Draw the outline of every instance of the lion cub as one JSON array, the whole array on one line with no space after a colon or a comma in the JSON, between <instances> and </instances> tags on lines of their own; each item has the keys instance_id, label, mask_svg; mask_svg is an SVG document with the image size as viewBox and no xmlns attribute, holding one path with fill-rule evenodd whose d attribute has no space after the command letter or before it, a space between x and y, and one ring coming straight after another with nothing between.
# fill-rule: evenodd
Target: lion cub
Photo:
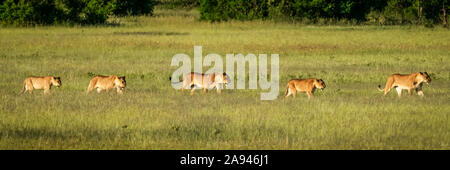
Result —
<instances>
[{"instance_id":1,"label":"lion cub","mask_svg":"<svg viewBox=\"0 0 450 170\"><path fill-rule=\"evenodd\" d=\"M52 86L60 87L62 84L60 78L61 77L46 76L40 77L30 76L32 77L28 77L24 80L24 84L23 89L21 93L28 91L30 92L30 95L34 89L44 89L44 94L46 94L50 93L50 90Z\"/></svg>"},{"instance_id":2,"label":"lion cub","mask_svg":"<svg viewBox=\"0 0 450 170\"><path fill-rule=\"evenodd\" d=\"M97 88L97 92L99 93L103 90L109 91L110 89L115 88L116 88L118 94L123 94L122 90L126 87L126 83L125 76L121 77L115 75L107 76L98 75L93 78L90 81L87 91L87 93L91 92L93 89Z\"/></svg>"},{"instance_id":3,"label":"lion cub","mask_svg":"<svg viewBox=\"0 0 450 170\"><path fill-rule=\"evenodd\" d=\"M296 97L296 93L297 91L302 92L306 92L307 95L309 100L312 96L313 98L313 94L316 88L323 90L326 86L323 80L321 79L309 78L311 79L293 79L288 82L285 94L285 97L287 97L291 95L293 95L294 99Z\"/></svg>"}]
</instances>

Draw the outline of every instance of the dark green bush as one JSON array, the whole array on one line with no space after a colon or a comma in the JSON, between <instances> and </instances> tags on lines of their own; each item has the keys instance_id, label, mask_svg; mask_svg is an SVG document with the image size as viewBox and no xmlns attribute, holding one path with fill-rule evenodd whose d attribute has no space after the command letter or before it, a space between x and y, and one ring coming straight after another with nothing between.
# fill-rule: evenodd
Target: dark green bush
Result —
<instances>
[{"instance_id":1,"label":"dark green bush","mask_svg":"<svg viewBox=\"0 0 450 170\"><path fill-rule=\"evenodd\" d=\"M327 0L293 0L289 1L265 0L254 0L250 1L246 0L199 0L200 4L199 11L200 9L201 19L215 21L234 19L242 20L272 18L278 18L282 17L286 18L301 19L306 18L312 20L316 20L321 18L332 19L347 19L364 20L366 15L370 10L370 1L346 0L335 1Z\"/></svg>"},{"instance_id":2,"label":"dark green bush","mask_svg":"<svg viewBox=\"0 0 450 170\"><path fill-rule=\"evenodd\" d=\"M446 3L444 5L446 4L446 8L445 10L449 11L449 6L450 0L426 0L422 2L423 4L423 12L422 10L425 19L426 19L425 23L428 24L434 24L438 23L442 21L442 3ZM448 14L450 12L447 12L447 16Z\"/></svg>"},{"instance_id":3,"label":"dark green bush","mask_svg":"<svg viewBox=\"0 0 450 170\"><path fill-rule=\"evenodd\" d=\"M78 24L100 24L105 23L110 15L131 15L152 14L153 8L155 4L155 0L130 0L126 1L122 0L2 0L0 3L0 23L10 25L46 25L63 23Z\"/></svg>"},{"instance_id":4,"label":"dark green bush","mask_svg":"<svg viewBox=\"0 0 450 170\"><path fill-rule=\"evenodd\" d=\"M199 3L198 0L157 0L157 4L160 8L167 9L191 9L197 7L198 7Z\"/></svg>"},{"instance_id":5,"label":"dark green bush","mask_svg":"<svg viewBox=\"0 0 450 170\"><path fill-rule=\"evenodd\" d=\"M273 19L286 18L290 20L303 20L305 19L314 23L325 20L338 21L342 20L349 21L364 22L368 20L382 24L418 24L431 23L437 23L442 21L442 8L448 11L449 9L448 5L450 0L199 0L200 20L218 21L234 19L239 20L264 19L268 18Z\"/></svg>"},{"instance_id":6,"label":"dark green bush","mask_svg":"<svg viewBox=\"0 0 450 170\"><path fill-rule=\"evenodd\" d=\"M25 2L25 0L21 0L17 2L13 0L7 0L0 4L0 21L1 21L6 24L23 25L30 24L29 22L32 20L33 8L30 3Z\"/></svg>"},{"instance_id":7,"label":"dark green bush","mask_svg":"<svg viewBox=\"0 0 450 170\"><path fill-rule=\"evenodd\" d=\"M95 24L104 23L107 19L109 14L112 14L113 7L112 3L107 1L108 0L83 0L84 2L84 6L80 14L80 20L82 24Z\"/></svg>"},{"instance_id":8,"label":"dark green bush","mask_svg":"<svg viewBox=\"0 0 450 170\"><path fill-rule=\"evenodd\" d=\"M112 3L114 7L113 8L113 14L116 15L120 16L131 15L144 15L142 14L148 15L152 15L154 6L156 5L156 1L154 0L111 0Z\"/></svg>"},{"instance_id":9,"label":"dark green bush","mask_svg":"<svg viewBox=\"0 0 450 170\"><path fill-rule=\"evenodd\" d=\"M56 9L55 4L53 0L5 0L0 6L0 19L3 23L10 24L18 25L39 24L50 24L61 17L61 11Z\"/></svg>"},{"instance_id":10,"label":"dark green bush","mask_svg":"<svg viewBox=\"0 0 450 170\"><path fill-rule=\"evenodd\" d=\"M269 11L269 0L255 0L251 1L245 0L199 0L200 5L199 7L200 15L201 13L200 19L204 20L217 21L234 19L241 20L248 20L255 19L264 18L268 17Z\"/></svg>"}]
</instances>

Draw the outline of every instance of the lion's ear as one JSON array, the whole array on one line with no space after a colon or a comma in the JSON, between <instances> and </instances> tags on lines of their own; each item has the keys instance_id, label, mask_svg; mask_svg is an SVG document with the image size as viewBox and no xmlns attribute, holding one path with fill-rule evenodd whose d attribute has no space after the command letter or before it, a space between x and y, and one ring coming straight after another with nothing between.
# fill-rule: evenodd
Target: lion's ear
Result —
<instances>
[{"instance_id":1,"label":"lion's ear","mask_svg":"<svg viewBox=\"0 0 450 170\"><path fill-rule=\"evenodd\" d=\"M427 71L426 73L425 71L424 74L428 75Z\"/></svg>"}]
</instances>

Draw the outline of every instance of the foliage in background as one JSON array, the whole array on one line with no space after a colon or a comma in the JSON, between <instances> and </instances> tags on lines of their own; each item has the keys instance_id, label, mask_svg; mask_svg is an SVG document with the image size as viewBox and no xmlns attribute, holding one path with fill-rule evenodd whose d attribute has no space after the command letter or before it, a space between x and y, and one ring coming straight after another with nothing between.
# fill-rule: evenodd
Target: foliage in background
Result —
<instances>
[{"instance_id":1,"label":"foliage in background","mask_svg":"<svg viewBox=\"0 0 450 170\"><path fill-rule=\"evenodd\" d=\"M133 15L147 15L147 14L151 15L153 12L154 6L158 3L154 0L125 0L127 1L121 0L112 0L112 4L114 5L114 8L112 12L116 15L120 16Z\"/></svg>"},{"instance_id":2,"label":"foliage in background","mask_svg":"<svg viewBox=\"0 0 450 170\"><path fill-rule=\"evenodd\" d=\"M199 1L197 0L157 0L157 4L160 8L167 9L191 9L199 6Z\"/></svg>"},{"instance_id":3,"label":"foliage in background","mask_svg":"<svg viewBox=\"0 0 450 170\"><path fill-rule=\"evenodd\" d=\"M131 0L127 1L117 0L4 0L0 5L0 22L4 24L21 25L46 25L62 23L93 24L98 24L105 23L110 15L116 15L120 16L127 15L131 15L152 14L154 5L156 4L154 0Z\"/></svg>"},{"instance_id":4,"label":"foliage in background","mask_svg":"<svg viewBox=\"0 0 450 170\"><path fill-rule=\"evenodd\" d=\"M401 24L417 24L430 23L435 24L444 20L443 15L443 10L449 11L448 0L368 0L364 1L356 0L341 0L337 1L329 0L292 0L288 1L282 0L253 0L249 1L245 0L199 0L200 19L212 21L224 21L233 19L240 20L263 19L278 19L282 18L294 20L308 20L314 23L322 19L334 21L345 20L350 20L358 22L369 21L384 25Z\"/></svg>"},{"instance_id":5,"label":"foliage in background","mask_svg":"<svg viewBox=\"0 0 450 170\"><path fill-rule=\"evenodd\" d=\"M25 3L25 1L23 0L17 1L19 2L15 2L12 0L7 0L0 4L0 17L1 21L10 24L24 24L28 22L32 17L33 9L29 3Z\"/></svg>"},{"instance_id":6,"label":"foliage in background","mask_svg":"<svg viewBox=\"0 0 450 170\"><path fill-rule=\"evenodd\" d=\"M157 5L161 8L166 9L187 9L198 8L201 20L214 21L241 20L264 19L298 21L319 24L323 22L335 22L349 21L352 23L375 23L380 25L413 24L429 26L440 23L446 26L447 14L450 10L449 5L449 0L336 0L0 0L0 23L16 25L46 25L62 23L97 24L105 23L109 16L114 15L118 16L135 15L152 15L154 7Z\"/></svg>"}]
</instances>

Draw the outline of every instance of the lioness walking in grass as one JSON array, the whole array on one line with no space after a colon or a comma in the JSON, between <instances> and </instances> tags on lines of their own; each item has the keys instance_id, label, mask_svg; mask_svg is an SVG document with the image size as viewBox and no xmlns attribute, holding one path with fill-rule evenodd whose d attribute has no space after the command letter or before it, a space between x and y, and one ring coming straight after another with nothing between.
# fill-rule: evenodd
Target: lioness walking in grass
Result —
<instances>
[{"instance_id":1,"label":"lioness walking in grass","mask_svg":"<svg viewBox=\"0 0 450 170\"><path fill-rule=\"evenodd\" d=\"M90 81L87 91L87 93L91 92L93 89L97 88L97 92L99 93L104 90L108 91L113 88L116 88L118 94L123 94L122 90L126 87L126 83L125 76L120 77L115 75L108 76L104 76L98 75L93 78Z\"/></svg>"},{"instance_id":2,"label":"lioness walking in grass","mask_svg":"<svg viewBox=\"0 0 450 170\"><path fill-rule=\"evenodd\" d=\"M191 72L191 73L185 75L182 82L183 84L181 90L184 91L184 89L188 89L192 87L191 93L190 93L192 96L195 90L195 86L199 87L204 89L203 90L204 94L206 94L207 90L216 87L217 93L221 94L221 85L224 84L228 84L228 79L229 79L226 73L215 73L207 74ZM171 81L171 76L170 79Z\"/></svg>"},{"instance_id":3,"label":"lioness walking in grass","mask_svg":"<svg viewBox=\"0 0 450 170\"><path fill-rule=\"evenodd\" d=\"M384 89L381 88L381 85L378 85L378 90L380 91L384 91L384 96L393 88L395 88L398 94L398 97L401 97L402 90L404 89L408 90L409 95L412 95L412 91L415 89L417 92L419 96L424 96L422 89L422 85L425 81L427 84L431 82L431 79L427 72L417 72L419 73L405 74L393 74L390 76L388 78Z\"/></svg>"},{"instance_id":4,"label":"lioness walking in grass","mask_svg":"<svg viewBox=\"0 0 450 170\"><path fill-rule=\"evenodd\" d=\"M316 88L323 90L326 86L323 80L321 79L312 78L308 79L293 79L288 82L285 93L285 97L291 96L292 94L295 99L297 91L301 92L305 92L308 96L308 100L309 99L314 96L313 95L313 94Z\"/></svg>"},{"instance_id":5,"label":"lioness walking in grass","mask_svg":"<svg viewBox=\"0 0 450 170\"><path fill-rule=\"evenodd\" d=\"M29 90L30 94L31 94L34 89L44 89L44 94L46 94L50 93L50 90L52 86L60 87L62 84L60 78L61 77L45 76L40 77L32 76L31 77L27 77L24 81L23 90L20 92L23 93Z\"/></svg>"}]
</instances>

